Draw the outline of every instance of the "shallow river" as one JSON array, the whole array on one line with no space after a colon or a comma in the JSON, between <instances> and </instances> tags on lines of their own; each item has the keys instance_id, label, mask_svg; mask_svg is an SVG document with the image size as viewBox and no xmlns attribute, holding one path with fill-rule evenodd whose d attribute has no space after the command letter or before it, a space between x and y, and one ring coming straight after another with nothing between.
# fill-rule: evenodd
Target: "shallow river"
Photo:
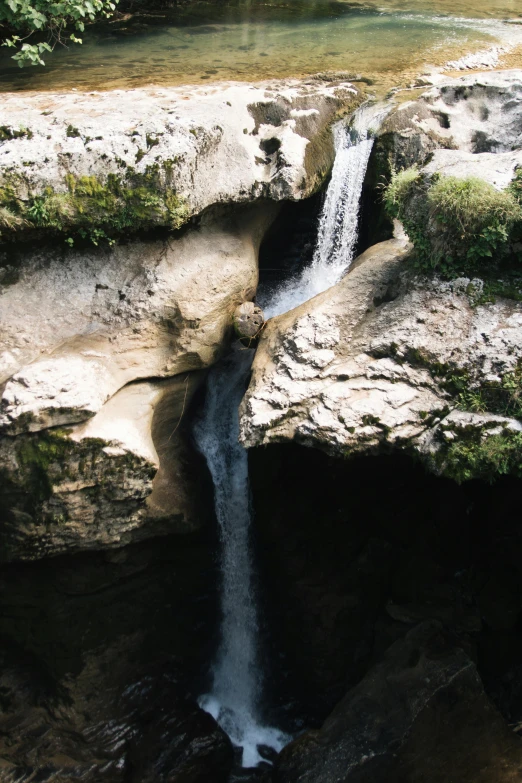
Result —
<instances>
[{"instance_id":1,"label":"shallow river","mask_svg":"<svg viewBox=\"0 0 522 783\"><path fill-rule=\"evenodd\" d=\"M241 79L248 80L307 74L330 70L345 71L375 78L378 83L391 85L419 72L425 67L461 57L466 52L485 49L499 39L522 39L522 9L520 0L387 0L376 4L326 0L288 0L280 2L247 2L242 1L227 5L202 3L168 14L139 14L87 31L82 47L61 48L47 57L47 66L19 69L4 51L0 60L0 90L73 88L81 89L127 87L149 84L201 83L205 80Z\"/></svg>"}]
</instances>

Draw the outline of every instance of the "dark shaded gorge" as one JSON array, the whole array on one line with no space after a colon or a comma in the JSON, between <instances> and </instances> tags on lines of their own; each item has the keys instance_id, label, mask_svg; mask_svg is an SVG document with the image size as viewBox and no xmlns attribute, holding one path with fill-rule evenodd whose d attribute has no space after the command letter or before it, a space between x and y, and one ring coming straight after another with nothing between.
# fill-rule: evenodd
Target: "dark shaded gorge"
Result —
<instances>
[{"instance_id":1,"label":"dark shaded gorge","mask_svg":"<svg viewBox=\"0 0 522 783\"><path fill-rule=\"evenodd\" d=\"M346 691L358 682L393 642L426 618L440 620L475 663L488 693L511 725L517 726L522 719L522 567L522 538L518 510L521 481L505 477L490 485L476 480L462 485L430 475L416 462L402 454L341 460L293 443L254 449L249 454L255 521L255 530L265 623L266 659L272 667L272 697L278 701L290 725L320 725Z\"/></svg>"},{"instance_id":2,"label":"dark shaded gorge","mask_svg":"<svg viewBox=\"0 0 522 783\"><path fill-rule=\"evenodd\" d=\"M427 474L422 466L405 456L394 455L340 460L295 443L253 449L249 454L254 520L254 542L262 626L260 659L266 668L266 717L292 733L319 726L345 692L367 674L391 644L424 619L437 618L478 667L488 694L514 729L522 722L522 539L518 510L521 482L507 477L491 485L476 481L461 485ZM155 539L118 549L2 566L0 601L1 666L0 687L1 764L17 773L13 780L26 780L28 757L45 759L39 779L50 780L58 767L70 779L140 783L166 780L185 783L226 780L233 758L227 738L195 705L194 697L202 691L218 641L218 549L216 525L210 520L201 533ZM231 780L270 780L270 771L235 772ZM203 488L210 495L203 465L199 467Z\"/></svg>"}]
</instances>

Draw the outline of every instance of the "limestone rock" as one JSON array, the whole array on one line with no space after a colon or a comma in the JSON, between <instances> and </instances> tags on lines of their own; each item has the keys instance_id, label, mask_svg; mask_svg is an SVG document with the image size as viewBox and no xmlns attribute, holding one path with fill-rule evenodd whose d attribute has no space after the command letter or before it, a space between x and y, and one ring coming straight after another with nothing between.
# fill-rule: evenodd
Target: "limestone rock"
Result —
<instances>
[{"instance_id":1,"label":"limestone rock","mask_svg":"<svg viewBox=\"0 0 522 783\"><path fill-rule=\"evenodd\" d=\"M467 396L451 386L452 372L464 379L464 391L480 393L489 383L502 385L501 379L515 373L522 356L522 305L516 301L499 299L497 303L475 306L466 292L475 289L468 279L448 282L418 278L406 260L409 250L404 240L394 239L370 248L358 259L341 282L292 311L267 322L254 360L252 379L241 409L241 437L247 447L293 440L341 456L402 448L420 456L437 472L451 473L443 461L451 440L473 439L478 443L492 435L509 436L522 431L518 418L466 410Z\"/></svg>"},{"instance_id":2,"label":"limestone rock","mask_svg":"<svg viewBox=\"0 0 522 783\"><path fill-rule=\"evenodd\" d=\"M56 194L67 193L72 178L93 177L104 184L110 175L117 178L154 176L155 188L170 189L186 207L186 218L218 203L248 202L264 196L273 199L300 199L310 194L322 183L333 161L334 151L329 127L339 113L346 112L359 101L357 91L349 82L334 78L325 81L310 79L305 82L293 79L256 85L232 84L170 88L162 87L87 93L3 94L0 98L0 112L4 126L22 132L0 144L0 185L9 186L24 203L51 187Z\"/></svg>"},{"instance_id":3,"label":"limestone rock","mask_svg":"<svg viewBox=\"0 0 522 783\"><path fill-rule=\"evenodd\" d=\"M429 171L439 171L456 176L480 176L498 187L506 187L516 164L522 164L521 153L515 150L522 150L522 82L520 71L514 70L467 75L454 79L442 78L442 83L432 87L415 100L404 102L391 112L380 129L375 152L378 167L386 176L392 166L397 170L416 164L421 167L429 162Z\"/></svg>"},{"instance_id":4,"label":"limestone rock","mask_svg":"<svg viewBox=\"0 0 522 783\"><path fill-rule=\"evenodd\" d=\"M522 165L522 148L514 151L496 153L492 152L477 153L443 149L434 151L432 158L427 165L423 167L422 171L429 175L437 173L446 176L451 176L463 179L471 177L475 177L485 180L498 189L504 189L509 185L515 174L516 169Z\"/></svg>"},{"instance_id":5,"label":"limestone rock","mask_svg":"<svg viewBox=\"0 0 522 783\"><path fill-rule=\"evenodd\" d=\"M168 377L209 366L219 355L236 306L255 291L258 276L257 257L259 243L277 208L266 203L239 212L234 218L224 213L207 215L199 227L177 239L135 243L106 250L80 251L49 249L27 253L16 259L17 281L2 288L0 356L0 383L6 383L0 403L0 429L10 434L77 422L94 415L122 386L140 379Z\"/></svg>"},{"instance_id":6,"label":"limestone rock","mask_svg":"<svg viewBox=\"0 0 522 783\"><path fill-rule=\"evenodd\" d=\"M0 557L2 561L36 559L65 552L116 547L135 541L172 532L187 533L199 529L204 519L198 499L193 455L180 431L186 409L202 378L202 374L191 373L162 381L136 383L126 386L107 402L97 414L86 422L63 430L52 429L0 439L0 469L3 477L0 499L3 515L0 537Z\"/></svg>"},{"instance_id":7,"label":"limestone rock","mask_svg":"<svg viewBox=\"0 0 522 783\"><path fill-rule=\"evenodd\" d=\"M465 783L514 783L522 775L522 742L510 729L488 700L474 665L464 652L456 646L437 622L426 622L411 630L404 639L393 644L379 663L339 703L320 730L305 733L285 748L277 761L274 777L275 783L359 783L370 780L374 783L395 783L421 780L426 783L446 783L449 779Z\"/></svg>"},{"instance_id":8,"label":"limestone rock","mask_svg":"<svg viewBox=\"0 0 522 783\"><path fill-rule=\"evenodd\" d=\"M233 319L235 331L238 337L251 339L257 337L264 324L264 316L260 307L251 302L245 302L237 307L234 313Z\"/></svg>"}]
</instances>

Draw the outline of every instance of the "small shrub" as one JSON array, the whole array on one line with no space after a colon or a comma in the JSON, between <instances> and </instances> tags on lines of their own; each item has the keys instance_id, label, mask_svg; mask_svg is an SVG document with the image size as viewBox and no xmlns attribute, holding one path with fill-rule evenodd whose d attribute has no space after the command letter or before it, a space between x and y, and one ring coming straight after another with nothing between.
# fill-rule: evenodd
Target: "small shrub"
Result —
<instances>
[{"instance_id":1,"label":"small shrub","mask_svg":"<svg viewBox=\"0 0 522 783\"><path fill-rule=\"evenodd\" d=\"M414 167L394 174L384 192L384 202L388 215L401 219L415 248L417 267L426 272L435 270L446 277L455 277L464 274L471 274L479 267L489 265L490 269L507 256L514 254L513 245L522 226L522 175L506 190L500 191L481 179L474 177L463 179L439 175L425 176Z\"/></svg>"},{"instance_id":2,"label":"small shrub","mask_svg":"<svg viewBox=\"0 0 522 783\"><path fill-rule=\"evenodd\" d=\"M522 167L518 167L515 172L515 175L511 183L510 182L509 190L515 198L522 207Z\"/></svg>"},{"instance_id":3,"label":"small shrub","mask_svg":"<svg viewBox=\"0 0 522 783\"><path fill-rule=\"evenodd\" d=\"M402 219L404 206L413 185L419 181L420 173L417 168L414 166L399 172L393 172L389 183L385 190L384 201L386 209L390 217Z\"/></svg>"},{"instance_id":4,"label":"small shrub","mask_svg":"<svg viewBox=\"0 0 522 783\"><path fill-rule=\"evenodd\" d=\"M444 176L437 179L428 191L428 201L431 215L436 222L446 229L448 240L451 244L457 257L464 259L472 265L476 262L493 257L494 253L506 254L511 231L516 221L522 219L522 209L510 190L499 191L487 182L474 177L463 179Z\"/></svg>"},{"instance_id":5,"label":"small shrub","mask_svg":"<svg viewBox=\"0 0 522 783\"><path fill-rule=\"evenodd\" d=\"M459 483L473 479L480 479L492 482L502 475L512 474L518 476L522 475L522 433L505 432L501 434L490 435L483 437L478 433L473 439L463 440L459 439L452 443L439 457L441 472Z\"/></svg>"}]
</instances>

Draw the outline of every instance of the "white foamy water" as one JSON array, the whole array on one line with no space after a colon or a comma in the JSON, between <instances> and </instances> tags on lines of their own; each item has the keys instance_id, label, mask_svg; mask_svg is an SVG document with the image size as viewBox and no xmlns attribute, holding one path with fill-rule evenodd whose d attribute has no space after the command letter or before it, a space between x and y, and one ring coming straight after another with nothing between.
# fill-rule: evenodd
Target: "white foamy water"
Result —
<instances>
[{"instance_id":1,"label":"white foamy water","mask_svg":"<svg viewBox=\"0 0 522 783\"><path fill-rule=\"evenodd\" d=\"M221 533L222 548L221 571L222 575L221 596L222 619L220 644L213 668L213 683L211 693L200 698L200 706L213 716L230 737L234 745L243 749L243 767L255 767L262 759L257 749L259 745L267 745L279 752L290 738L275 729L263 726L258 710L262 681L262 667L258 659L258 626L250 541L251 514L247 452L239 442L239 422L238 409L245 390L254 351L239 347L209 373L206 402L202 417L195 426L194 433L199 450L204 454L213 480L215 509Z\"/></svg>"},{"instance_id":2,"label":"white foamy water","mask_svg":"<svg viewBox=\"0 0 522 783\"><path fill-rule=\"evenodd\" d=\"M343 122L337 124L334 129L336 155L319 222L317 241L312 263L301 271L298 276L287 281L274 292L268 292L265 296L261 293L258 300L267 318L281 314L295 307L337 283L348 270L354 256L358 233L358 221L362 188L374 140L374 132L380 125L389 108L378 104L362 106L355 114L353 121L349 127Z\"/></svg>"},{"instance_id":3,"label":"white foamy water","mask_svg":"<svg viewBox=\"0 0 522 783\"><path fill-rule=\"evenodd\" d=\"M209 372L204 410L194 429L197 446L206 459L213 480L215 509L221 533L221 604L222 616L220 644L212 670L213 681L210 693L200 697L199 705L214 717L236 747L242 748L242 766L247 767L257 766L263 758L259 751L260 746L267 746L279 752L291 738L275 728L264 725L260 710L263 665L259 658L258 621L250 537L251 515L247 452L239 442L239 405L246 389L254 352L238 344L227 358ZM264 312L271 317L298 305L337 282L348 269L352 261L357 239L359 205L363 182L373 142L371 130L379 125L385 114L383 107L367 106L359 109L349 130L343 123L335 127L336 157L319 224L317 244L311 266L303 270L299 277L284 284L271 294Z\"/></svg>"}]
</instances>

